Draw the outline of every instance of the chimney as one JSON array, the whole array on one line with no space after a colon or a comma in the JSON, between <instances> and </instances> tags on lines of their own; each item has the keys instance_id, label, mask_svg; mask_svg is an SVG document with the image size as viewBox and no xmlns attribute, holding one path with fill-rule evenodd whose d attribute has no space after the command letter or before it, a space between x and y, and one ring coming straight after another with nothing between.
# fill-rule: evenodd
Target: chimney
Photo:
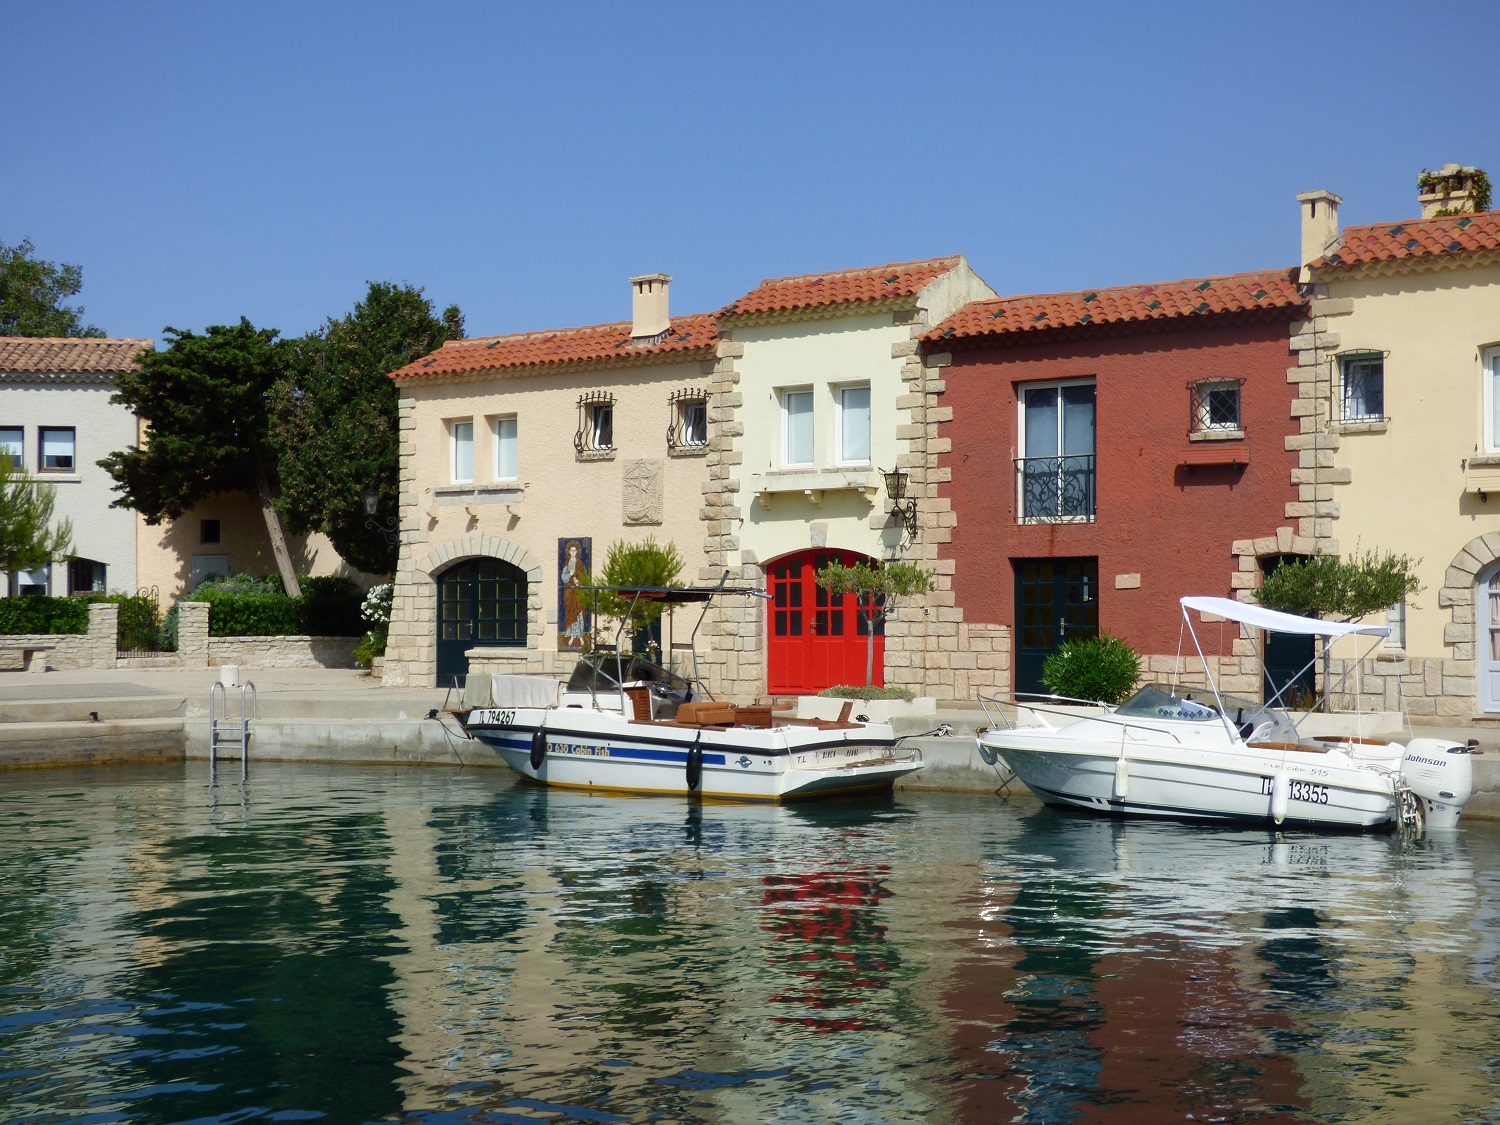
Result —
<instances>
[{"instance_id":1,"label":"chimney","mask_svg":"<svg viewBox=\"0 0 1500 1125\"><path fill-rule=\"evenodd\" d=\"M1474 167L1446 164L1435 172L1425 170L1417 177L1422 219L1482 211L1487 209L1490 204L1488 179L1482 171Z\"/></svg>"},{"instance_id":2,"label":"chimney","mask_svg":"<svg viewBox=\"0 0 1500 1125\"><path fill-rule=\"evenodd\" d=\"M663 273L651 273L630 278L633 291L631 340L636 343L656 343L666 334L670 326L668 307L668 293L671 277Z\"/></svg>"},{"instance_id":3,"label":"chimney","mask_svg":"<svg viewBox=\"0 0 1500 1125\"><path fill-rule=\"evenodd\" d=\"M1301 206L1301 262L1304 267L1322 256L1339 237L1338 208L1343 201L1341 197L1326 190L1318 190L1299 194L1296 198Z\"/></svg>"}]
</instances>

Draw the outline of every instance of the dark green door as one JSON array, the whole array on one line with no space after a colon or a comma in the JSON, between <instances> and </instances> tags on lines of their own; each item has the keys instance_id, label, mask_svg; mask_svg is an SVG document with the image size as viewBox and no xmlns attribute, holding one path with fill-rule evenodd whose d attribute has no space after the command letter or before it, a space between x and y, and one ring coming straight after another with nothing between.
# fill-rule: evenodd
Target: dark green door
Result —
<instances>
[{"instance_id":1,"label":"dark green door","mask_svg":"<svg viewBox=\"0 0 1500 1125\"><path fill-rule=\"evenodd\" d=\"M527 582L524 572L510 563L491 558L478 558L458 563L438 575L438 612L437 673L439 686L447 686L468 674L467 650L482 646L525 647L527 632Z\"/></svg>"},{"instance_id":2,"label":"dark green door","mask_svg":"<svg viewBox=\"0 0 1500 1125\"><path fill-rule=\"evenodd\" d=\"M1266 631L1264 636L1263 683L1263 699L1268 702L1276 697L1279 707L1297 706L1316 697L1315 636ZM1262 572L1268 576L1284 564L1303 561L1305 556L1279 555L1262 558L1261 563Z\"/></svg>"},{"instance_id":3,"label":"dark green door","mask_svg":"<svg viewBox=\"0 0 1500 1125\"><path fill-rule=\"evenodd\" d=\"M1016 577L1015 690L1018 694L1049 694L1041 678L1042 667L1048 657L1066 640L1098 635L1098 574L1097 557L1014 559Z\"/></svg>"}]
</instances>

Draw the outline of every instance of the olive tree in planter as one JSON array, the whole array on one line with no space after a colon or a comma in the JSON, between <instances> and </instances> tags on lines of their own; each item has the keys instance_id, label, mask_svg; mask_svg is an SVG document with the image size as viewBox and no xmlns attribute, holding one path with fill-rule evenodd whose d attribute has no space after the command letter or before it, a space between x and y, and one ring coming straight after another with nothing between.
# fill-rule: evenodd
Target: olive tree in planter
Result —
<instances>
[{"instance_id":1,"label":"olive tree in planter","mask_svg":"<svg viewBox=\"0 0 1500 1125\"><path fill-rule=\"evenodd\" d=\"M893 562L870 564L861 562L849 567L839 563L829 563L817 572L814 580L833 597L852 594L866 625L867 648L866 659L866 687L873 684L875 638L877 627L887 619L894 608L904 599L925 594L933 588L932 576L913 563Z\"/></svg>"},{"instance_id":2,"label":"olive tree in planter","mask_svg":"<svg viewBox=\"0 0 1500 1125\"><path fill-rule=\"evenodd\" d=\"M1267 608L1295 614L1347 622L1381 611L1408 599L1422 590L1415 571L1421 562L1410 557L1372 549L1345 560L1336 555L1320 555L1283 564L1266 576L1260 589L1254 592L1257 601ZM1330 687L1331 654L1326 641L1321 639L1325 698Z\"/></svg>"}]
</instances>

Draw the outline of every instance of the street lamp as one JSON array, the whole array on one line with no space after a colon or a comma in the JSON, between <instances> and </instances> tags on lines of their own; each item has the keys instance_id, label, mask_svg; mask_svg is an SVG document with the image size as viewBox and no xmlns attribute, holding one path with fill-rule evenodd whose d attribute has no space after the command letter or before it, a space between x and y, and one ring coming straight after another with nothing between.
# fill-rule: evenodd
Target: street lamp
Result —
<instances>
[{"instance_id":1,"label":"street lamp","mask_svg":"<svg viewBox=\"0 0 1500 1125\"><path fill-rule=\"evenodd\" d=\"M367 529L379 533L389 544L399 541L399 519L395 514L380 522L375 518L379 508L381 496L377 489L367 488L362 492L361 499L367 519L365 525Z\"/></svg>"},{"instance_id":2,"label":"street lamp","mask_svg":"<svg viewBox=\"0 0 1500 1125\"><path fill-rule=\"evenodd\" d=\"M906 499L909 475L898 468L882 472L888 498L892 503L891 515L897 517L907 536L914 540L917 535L917 507L915 498Z\"/></svg>"}]
</instances>

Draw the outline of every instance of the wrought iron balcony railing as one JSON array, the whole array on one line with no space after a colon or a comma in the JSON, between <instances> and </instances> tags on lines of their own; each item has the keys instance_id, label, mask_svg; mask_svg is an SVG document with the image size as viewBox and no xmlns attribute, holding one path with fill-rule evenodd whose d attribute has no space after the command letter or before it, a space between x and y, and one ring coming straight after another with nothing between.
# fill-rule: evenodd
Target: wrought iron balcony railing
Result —
<instances>
[{"instance_id":1,"label":"wrought iron balcony railing","mask_svg":"<svg viewBox=\"0 0 1500 1125\"><path fill-rule=\"evenodd\" d=\"M1021 522L1089 522L1095 520L1096 504L1096 459L1094 455L1018 458L1015 462L1020 494Z\"/></svg>"}]
</instances>

